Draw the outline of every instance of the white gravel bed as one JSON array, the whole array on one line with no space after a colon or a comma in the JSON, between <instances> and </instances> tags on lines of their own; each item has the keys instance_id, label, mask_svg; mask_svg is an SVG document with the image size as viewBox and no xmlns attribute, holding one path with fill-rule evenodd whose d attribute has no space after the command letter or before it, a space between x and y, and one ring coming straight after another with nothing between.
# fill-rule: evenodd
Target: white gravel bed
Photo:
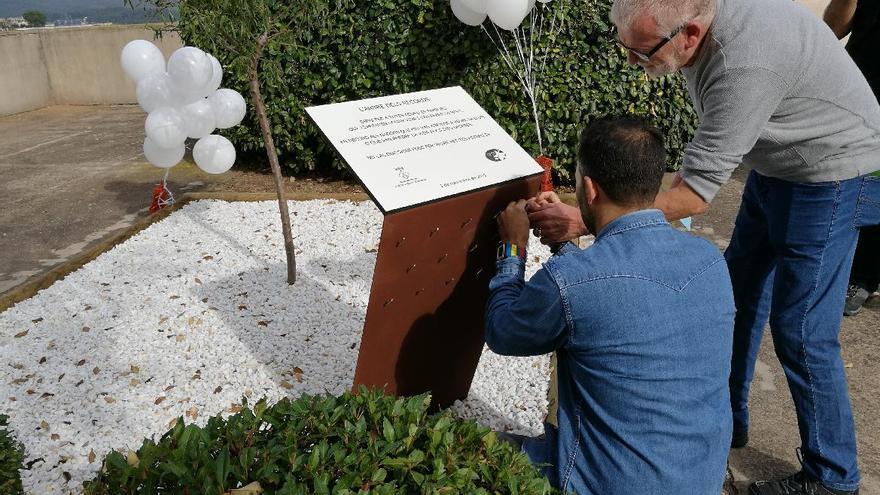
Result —
<instances>
[{"instance_id":1,"label":"white gravel bed","mask_svg":"<svg viewBox=\"0 0 880 495\"><path fill-rule=\"evenodd\" d=\"M286 284L286 268L276 202L242 203L203 201L192 203L119 245L37 295L0 314L0 411L10 416L11 426L28 451L26 462L37 460L21 477L27 492L36 494L79 493L82 482L93 477L109 450L137 449L145 437L158 438L178 416L202 425L210 415L233 413L243 397L277 399L308 393L340 394L351 387L382 224L382 214L371 204L319 200L290 203L297 255L298 281L292 288ZM505 358L484 350L469 397L452 408L458 414L495 428L538 435L546 408L548 358ZM533 239L530 248L529 276L549 255L549 251Z\"/></svg>"}]
</instances>

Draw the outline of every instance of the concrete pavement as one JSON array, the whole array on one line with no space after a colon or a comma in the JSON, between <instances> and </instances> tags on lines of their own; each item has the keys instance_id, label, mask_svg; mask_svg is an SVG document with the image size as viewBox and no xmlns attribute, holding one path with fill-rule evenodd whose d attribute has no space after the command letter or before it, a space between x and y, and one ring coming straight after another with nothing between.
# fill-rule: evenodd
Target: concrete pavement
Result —
<instances>
[{"instance_id":1,"label":"concrete pavement","mask_svg":"<svg viewBox=\"0 0 880 495\"><path fill-rule=\"evenodd\" d=\"M0 294L68 261L74 256L98 244L104 239L125 230L147 213L153 186L162 180L163 171L146 163L142 151L145 114L136 106L57 106L0 118L0 206ZM210 175L202 172L190 162L185 162L171 169L169 184L174 194L210 190L273 191L270 176L235 169L223 175Z\"/></svg>"}]
</instances>

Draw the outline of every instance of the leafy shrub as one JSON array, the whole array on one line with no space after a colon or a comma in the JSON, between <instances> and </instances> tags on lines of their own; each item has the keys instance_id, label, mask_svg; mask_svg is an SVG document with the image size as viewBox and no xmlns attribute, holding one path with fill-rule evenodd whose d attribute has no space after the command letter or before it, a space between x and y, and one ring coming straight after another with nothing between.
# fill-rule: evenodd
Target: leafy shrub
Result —
<instances>
[{"instance_id":1,"label":"leafy shrub","mask_svg":"<svg viewBox=\"0 0 880 495\"><path fill-rule=\"evenodd\" d=\"M539 475L524 456L496 438L495 434L470 422L456 420L447 412L431 415L426 412L431 399L427 396L397 399L363 389L359 395L347 393L340 398L305 396L293 401L285 399L270 407L261 401L226 419L211 417L204 428L193 425L185 426L181 420L156 443L147 439L135 454L110 453L105 459L103 469L95 481L85 483L85 494L156 493L218 494L257 481L266 494L407 494L412 493L439 494L552 493L548 481Z\"/></svg>"},{"instance_id":2,"label":"leafy shrub","mask_svg":"<svg viewBox=\"0 0 880 495\"><path fill-rule=\"evenodd\" d=\"M275 140L282 161L292 172L344 170L344 165L305 114L306 106L450 86L461 85L533 155L539 152L529 105L519 84L481 29L464 26L451 15L448 0L337 0L330 2L327 16L306 15L291 2L263 0L264 7L271 11L272 29L289 29L293 36L271 41L265 52L260 77ZM543 97L539 103L545 131L545 154L555 158L563 176L574 160L579 131L589 119L618 111L648 116L666 133L670 155L669 167L678 167L684 145L695 130L695 116L680 75L648 81L640 69L627 66L624 51L618 47L608 17L611 0L558 0L550 4L568 24L560 36L542 41L550 52L543 78ZM216 21L231 16L217 14L219 0L181 0L179 30L183 41L215 53L228 70L223 83L248 95L247 76L241 53L232 53L223 40L237 32L234 17L223 25ZM259 126L251 110L243 125L225 132L244 152L264 150Z\"/></svg>"},{"instance_id":3,"label":"leafy shrub","mask_svg":"<svg viewBox=\"0 0 880 495\"><path fill-rule=\"evenodd\" d=\"M5 494L23 493L19 470L22 469L22 465L24 457L24 449L22 445L16 441L9 430L7 416L0 414L0 493Z\"/></svg>"}]
</instances>

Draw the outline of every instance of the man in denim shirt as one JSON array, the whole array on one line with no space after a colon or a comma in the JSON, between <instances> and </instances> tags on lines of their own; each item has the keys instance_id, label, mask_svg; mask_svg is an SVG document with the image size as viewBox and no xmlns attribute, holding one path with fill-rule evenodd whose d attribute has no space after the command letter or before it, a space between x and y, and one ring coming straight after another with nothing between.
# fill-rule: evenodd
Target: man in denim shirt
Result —
<instances>
[{"instance_id":1,"label":"man in denim shirt","mask_svg":"<svg viewBox=\"0 0 880 495\"><path fill-rule=\"evenodd\" d=\"M595 121L584 130L578 152L577 197L586 226L597 235L594 246L582 251L568 242L526 283L524 279L524 247L528 241L529 227L525 201L513 203L497 218L502 242L486 314L486 340L491 350L502 355L529 356L558 352L558 429L546 424L544 438L527 439L522 447L534 463L550 465L543 470L553 484L567 493L608 495L671 494L707 495L721 493L732 429L728 385L735 308L727 267L717 248L705 241L673 229L658 210L650 209L659 188L666 160L662 134L634 118L614 118Z\"/></svg>"}]
</instances>

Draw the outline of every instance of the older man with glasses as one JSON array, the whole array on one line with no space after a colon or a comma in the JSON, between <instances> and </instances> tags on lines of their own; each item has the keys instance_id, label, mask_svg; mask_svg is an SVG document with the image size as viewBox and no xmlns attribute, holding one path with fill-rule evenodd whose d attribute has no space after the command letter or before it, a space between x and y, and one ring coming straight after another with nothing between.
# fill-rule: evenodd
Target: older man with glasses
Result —
<instances>
[{"instance_id":1,"label":"older man with glasses","mask_svg":"<svg viewBox=\"0 0 880 495\"><path fill-rule=\"evenodd\" d=\"M748 441L748 393L765 323L769 320L775 351L785 373L796 410L801 440L802 470L786 479L752 484L751 495L858 494L859 476L854 425L838 336L858 227L880 223L880 178L868 175L880 169L880 106L862 74L831 31L822 21L790 0L614 0L611 16L630 61L655 77L682 71L700 121L672 188L658 196L655 205L672 220L706 212L713 197L740 164L751 167L731 242L726 254L737 308L730 385L734 432L732 447L743 447ZM532 226L541 230L543 243L553 244L588 232L575 210L547 195L530 215Z\"/></svg>"}]
</instances>

